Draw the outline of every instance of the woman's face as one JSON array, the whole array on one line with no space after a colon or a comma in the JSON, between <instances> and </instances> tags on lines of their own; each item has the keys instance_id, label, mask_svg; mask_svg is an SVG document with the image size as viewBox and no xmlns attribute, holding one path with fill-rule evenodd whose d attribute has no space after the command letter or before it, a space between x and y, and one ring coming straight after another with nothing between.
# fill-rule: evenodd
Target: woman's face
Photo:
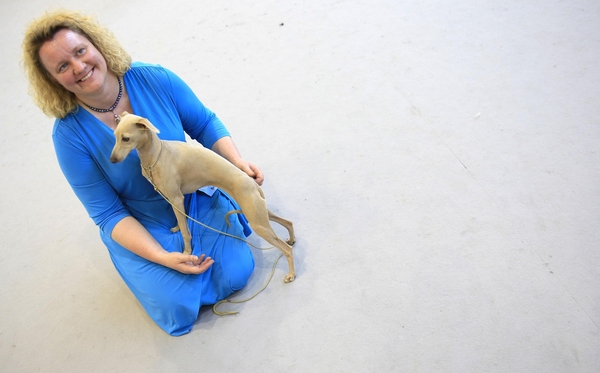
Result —
<instances>
[{"instance_id":1,"label":"woman's face","mask_svg":"<svg viewBox=\"0 0 600 373\"><path fill-rule=\"evenodd\" d=\"M90 41L85 37L76 32L66 29L62 29L56 33L53 39L44 43L39 51L40 60L48 72L64 87L69 91L73 92L77 97L82 98L92 96L100 92L107 79L107 67L105 59Z\"/></svg>"}]
</instances>

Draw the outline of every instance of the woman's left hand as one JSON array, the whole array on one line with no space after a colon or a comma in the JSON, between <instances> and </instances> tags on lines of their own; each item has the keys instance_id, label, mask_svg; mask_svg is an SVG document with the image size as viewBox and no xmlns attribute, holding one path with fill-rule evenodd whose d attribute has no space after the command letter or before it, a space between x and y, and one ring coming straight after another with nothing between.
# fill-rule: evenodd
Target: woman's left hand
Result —
<instances>
[{"instance_id":1,"label":"woman's left hand","mask_svg":"<svg viewBox=\"0 0 600 373\"><path fill-rule=\"evenodd\" d=\"M259 167L254 164L241 158L235 161L234 165L244 172L249 176L255 180L258 185L262 185L264 180L263 174Z\"/></svg>"},{"instance_id":2,"label":"woman's left hand","mask_svg":"<svg viewBox=\"0 0 600 373\"><path fill-rule=\"evenodd\" d=\"M230 136L225 136L215 142L212 148L213 151L222 156L248 175L255 180L258 185L262 185L264 180L263 174L259 167L254 164L243 159Z\"/></svg>"}]
</instances>

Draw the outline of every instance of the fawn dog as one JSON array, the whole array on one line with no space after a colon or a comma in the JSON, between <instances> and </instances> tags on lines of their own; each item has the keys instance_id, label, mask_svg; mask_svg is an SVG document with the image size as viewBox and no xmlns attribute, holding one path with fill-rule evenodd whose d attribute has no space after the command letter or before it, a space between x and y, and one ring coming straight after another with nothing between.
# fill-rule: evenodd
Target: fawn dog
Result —
<instances>
[{"instance_id":1,"label":"fawn dog","mask_svg":"<svg viewBox=\"0 0 600 373\"><path fill-rule=\"evenodd\" d=\"M184 254L191 254L191 237L184 212L184 195L206 186L214 186L223 190L235 200L248 220L252 230L284 254L288 262L289 272L284 279L285 283L295 280L295 273L292 246L295 242L295 237L292 222L277 216L268 210L262 189L252 178L222 157L198 143L191 143L179 141L162 141L157 135L160 131L145 118L124 112L114 133L116 142L110 157L112 163L121 162L135 148L141 161L142 173L167 200L172 204L179 228L184 239ZM288 230L290 237L286 243L276 235L270 224L270 220L277 222Z\"/></svg>"}]
</instances>

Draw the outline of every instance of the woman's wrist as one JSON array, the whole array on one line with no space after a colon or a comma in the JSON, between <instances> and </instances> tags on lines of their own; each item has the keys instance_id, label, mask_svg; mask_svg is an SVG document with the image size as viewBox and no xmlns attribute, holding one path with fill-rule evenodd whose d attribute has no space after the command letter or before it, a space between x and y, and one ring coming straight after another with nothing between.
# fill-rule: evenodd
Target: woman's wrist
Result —
<instances>
[{"instance_id":1,"label":"woman's wrist","mask_svg":"<svg viewBox=\"0 0 600 373\"><path fill-rule=\"evenodd\" d=\"M168 259L169 252L160 247L161 248L155 248L152 252L151 257L147 259L157 264L159 264L169 268L173 268L169 260Z\"/></svg>"},{"instance_id":2,"label":"woman's wrist","mask_svg":"<svg viewBox=\"0 0 600 373\"><path fill-rule=\"evenodd\" d=\"M237 166L242 159L241 155L231 137L229 136L225 136L216 141L213 146L212 150L233 164Z\"/></svg>"}]
</instances>

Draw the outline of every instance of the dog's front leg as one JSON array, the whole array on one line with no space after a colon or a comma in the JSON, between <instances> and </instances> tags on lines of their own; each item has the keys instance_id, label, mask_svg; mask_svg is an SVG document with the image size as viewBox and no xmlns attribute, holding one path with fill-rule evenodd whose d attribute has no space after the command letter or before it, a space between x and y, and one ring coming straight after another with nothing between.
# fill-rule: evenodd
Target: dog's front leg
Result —
<instances>
[{"instance_id":1,"label":"dog's front leg","mask_svg":"<svg viewBox=\"0 0 600 373\"><path fill-rule=\"evenodd\" d=\"M178 195L170 197L169 199L172 205L177 220L179 231L180 229L184 242L184 249L183 253L188 255L192 253L191 242L191 236L187 222L187 218L185 214L184 203L184 197L180 192ZM177 231L176 227L171 229L172 233Z\"/></svg>"}]
</instances>

